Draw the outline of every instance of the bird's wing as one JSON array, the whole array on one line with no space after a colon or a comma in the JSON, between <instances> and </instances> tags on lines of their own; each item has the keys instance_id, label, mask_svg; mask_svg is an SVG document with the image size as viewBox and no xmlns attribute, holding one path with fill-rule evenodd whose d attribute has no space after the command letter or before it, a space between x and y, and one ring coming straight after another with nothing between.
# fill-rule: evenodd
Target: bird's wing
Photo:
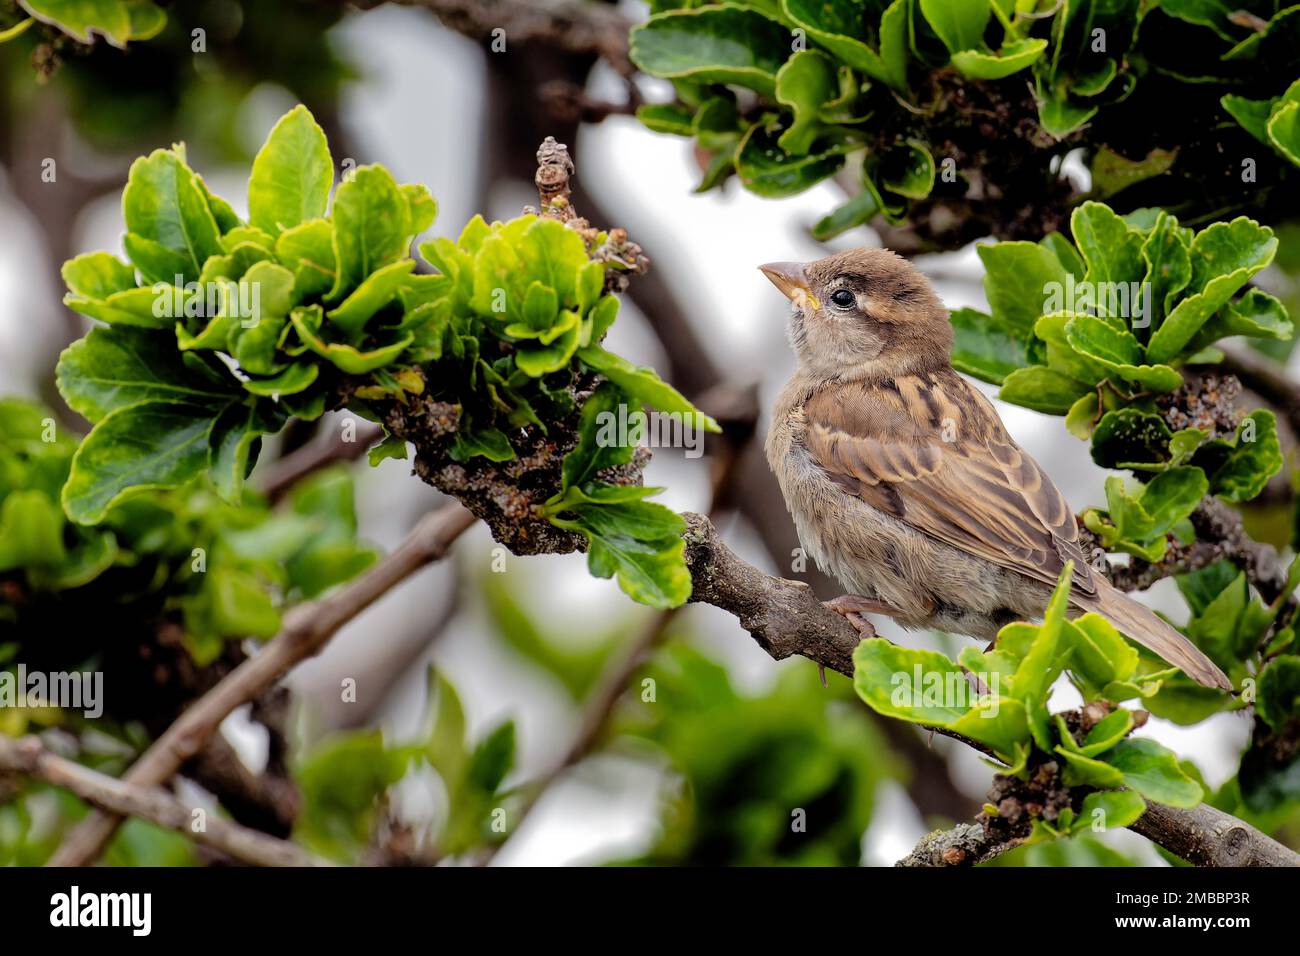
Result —
<instances>
[{"instance_id":1,"label":"bird's wing","mask_svg":"<svg viewBox=\"0 0 1300 956\"><path fill-rule=\"evenodd\" d=\"M888 385L838 383L819 391L805 403L807 451L839 486L912 528L973 555L1051 585L1055 583L1067 560L1074 560L1073 581L1077 593L1094 595L1097 587L1080 548L1075 518L1060 493L1036 462L1009 437L991 404L955 372L948 371L901 378Z\"/></svg>"}]
</instances>

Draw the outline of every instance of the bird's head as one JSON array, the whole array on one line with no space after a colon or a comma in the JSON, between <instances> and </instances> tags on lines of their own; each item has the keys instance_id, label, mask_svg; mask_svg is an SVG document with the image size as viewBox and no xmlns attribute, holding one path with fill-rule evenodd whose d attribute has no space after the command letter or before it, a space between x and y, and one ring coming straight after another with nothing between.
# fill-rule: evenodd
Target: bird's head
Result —
<instances>
[{"instance_id":1,"label":"bird's head","mask_svg":"<svg viewBox=\"0 0 1300 956\"><path fill-rule=\"evenodd\" d=\"M827 377L850 376L885 380L940 368L949 362L953 336L946 310L923 275L906 260L889 250L858 248L807 263L779 262L759 266L763 272L793 303L789 338L803 369Z\"/></svg>"}]
</instances>

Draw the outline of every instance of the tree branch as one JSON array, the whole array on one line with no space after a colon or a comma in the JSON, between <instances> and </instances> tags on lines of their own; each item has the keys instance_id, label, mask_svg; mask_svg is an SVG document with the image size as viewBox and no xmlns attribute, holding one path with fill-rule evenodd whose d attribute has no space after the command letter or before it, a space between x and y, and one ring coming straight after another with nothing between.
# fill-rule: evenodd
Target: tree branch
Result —
<instances>
[{"instance_id":1,"label":"tree branch","mask_svg":"<svg viewBox=\"0 0 1300 956\"><path fill-rule=\"evenodd\" d=\"M323 600L293 607L285 616L281 632L256 655L248 659L191 706L159 737L125 775L124 782L143 787L158 786L174 776L185 762L196 756L230 713L269 690L296 664L317 654L340 628L414 572L444 556L457 537L473 524L474 519L462 506L453 503L425 516L400 545L353 582ZM121 817L97 811L77 826L50 860L50 866L85 866L98 857L120 823Z\"/></svg>"},{"instance_id":2,"label":"tree branch","mask_svg":"<svg viewBox=\"0 0 1300 956\"><path fill-rule=\"evenodd\" d=\"M296 483L305 477L333 463L353 461L361 457L382 435L382 428L371 423L360 423L352 441L345 441L341 433L307 443L279 459L267 464L257 477L256 486L272 501L277 500Z\"/></svg>"},{"instance_id":3,"label":"tree branch","mask_svg":"<svg viewBox=\"0 0 1300 956\"><path fill-rule=\"evenodd\" d=\"M1197 866L1208 867L1300 867L1300 855L1235 817L1204 803L1192 809L1182 809L1148 802L1147 812L1128 828L1171 853ZM971 865L989 860L1022 844L1022 839L1007 840L1003 835L988 831L981 823L964 823L950 829L933 831L921 839L913 850L895 865L901 867L937 867Z\"/></svg>"},{"instance_id":4,"label":"tree branch","mask_svg":"<svg viewBox=\"0 0 1300 956\"><path fill-rule=\"evenodd\" d=\"M619 12L615 5L587 0L396 0L401 5L423 7L434 14L446 27L480 43L488 43L500 37L506 44L522 46L539 45L570 54L584 54L602 57L624 76L635 72L627 56L628 35L633 23ZM376 6L382 0L364 0L360 6Z\"/></svg>"},{"instance_id":5,"label":"tree branch","mask_svg":"<svg viewBox=\"0 0 1300 956\"><path fill-rule=\"evenodd\" d=\"M1245 387L1274 406L1288 422L1293 433L1300 437L1300 385L1288 378L1277 363L1250 350L1220 345L1225 357L1218 367L1236 376Z\"/></svg>"},{"instance_id":6,"label":"tree branch","mask_svg":"<svg viewBox=\"0 0 1300 956\"><path fill-rule=\"evenodd\" d=\"M213 814L207 814L202 829L192 827L194 809L158 786L146 787L110 777L52 753L39 738L31 736L17 739L0 736L0 770L32 777L69 791L95 806L117 815L137 817L178 833L198 843L214 848L239 861L257 866L280 867L322 866L330 864L290 843L225 820Z\"/></svg>"}]
</instances>

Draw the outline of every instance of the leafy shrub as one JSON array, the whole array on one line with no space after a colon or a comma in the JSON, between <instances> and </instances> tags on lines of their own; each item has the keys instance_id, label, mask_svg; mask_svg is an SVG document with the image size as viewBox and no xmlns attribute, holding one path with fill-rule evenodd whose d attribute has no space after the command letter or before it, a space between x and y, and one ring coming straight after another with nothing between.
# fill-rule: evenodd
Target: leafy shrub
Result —
<instances>
[{"instance_id":1,"label":"leafy shrub","mask_svg":"<svg viewBox=\"0 0 1300 956\"><path fill-rule=\"evenodd\" d=\"M334 169L323 132L300 106L281 118L252 165L246 223L187 166L182 145L135 162L123 196L126 262L105 251L80 256L64 265L69 307L107 324L65 350L57 369L59 388L68 404L95 424L73 459L62 501L70 519L81 524L101 523L113 506L149 488L173 488L206 474L225 499L236 501L264 434L277 433L292 416L310 421L339 406L380 421L382 403L428 400L454 403L458 413L452 458L508 461L515 456L510 437L568 417L598 375L606 380L591 411L583 413L580 441L565 464L563 484L544 511L551 523L587 537L593 574L612 576L636 599L659 605L681 604L689 592L676 514L643 499L654 490L606 483L600 472L631 460L633 448L598 440L596 410L636 403L697 417L695 408L655 375L605 350L599 343L617 315L618 298L605 291L608 273L624 267L616 240L593 229L584 234L536 214L490 225L476 215L454 241L438 237L419 248L440 273L422 275L408 252L412 239L433 224L437 206L424 186L398 185L382 166L363 166L348 175L330 198ZM377 455L402 454L400 440L392 440Z\"/></svg>"},{"instance_id":2,"label":"leafy shrub","mask_svg":"<svg viewBox=\"0 0 1300 956\"><path fill-rule=\"evenodd\" d=\"M739 0L725 3L654 0L650 20L632 31L631 57L642 70L673 81L678 101L641 107L638 115L651 130L691 137L713 157L700 189L712 188L734 173L745 188L763 196L789 196L841 171L853 195L817 225L814 234L826 239L879 215L897 225L917 216L913 204L931 197L960 201L972 176L987 184L972 201L1001 205L1002 229L1017 231L1015 197L1052 179L1047 173L1069 147L1085 145L1097 195L1105 196L1144 182L1156 190L1148 204L1162 203L1164 184L1180 206L1199 193L1198 214L1245 207L1266 208L1269 191L1240 176L1240 158L1258 163L1259 184L1290 182L1300 155L1300 85L1293 84L1300 51L1291 40L1298 9L1247 3L1251 17L1188 0L1165 3L1023 0ZM1065 195L1041 194L1035 215L1050 215ZM1206 128L1231 150L1212 150L1200 141ZM1090 123L1095 128L1084 142L1078 133ZM1250 136L1270 148L1261 155Z\"/></svg>"}]
</instances>

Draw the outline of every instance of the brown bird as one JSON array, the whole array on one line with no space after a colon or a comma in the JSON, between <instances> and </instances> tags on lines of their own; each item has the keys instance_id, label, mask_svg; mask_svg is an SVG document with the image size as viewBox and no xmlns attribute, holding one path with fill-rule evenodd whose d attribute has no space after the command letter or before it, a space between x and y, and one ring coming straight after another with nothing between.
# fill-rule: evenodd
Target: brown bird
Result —
<instances>
[{"instance_id":1,"label":"brown bird","mask_svg":"<svg viewBox=\"0 0 1300 956\"><path fill-rule=\"evenodd\" d=\"M931 628L991 640L1009 622L1040 617L1066 561L1073 561L1071 605L1106 615L1121 631L1204 685L1232 690L1226 675L1177 630L1093 572L1080 548L1075 517L1045 471L1010 437L991 403L951 367L952 330L947 312L925 278L907 261L888 250L856 249L806 264L782 262L759 267L794 304L789 334L799 368L778 398L765 450L807 552L851 593L827 603L865 633L874 633L863 612L888 614L906 628Z\"/></svg>"}]
</instances>

